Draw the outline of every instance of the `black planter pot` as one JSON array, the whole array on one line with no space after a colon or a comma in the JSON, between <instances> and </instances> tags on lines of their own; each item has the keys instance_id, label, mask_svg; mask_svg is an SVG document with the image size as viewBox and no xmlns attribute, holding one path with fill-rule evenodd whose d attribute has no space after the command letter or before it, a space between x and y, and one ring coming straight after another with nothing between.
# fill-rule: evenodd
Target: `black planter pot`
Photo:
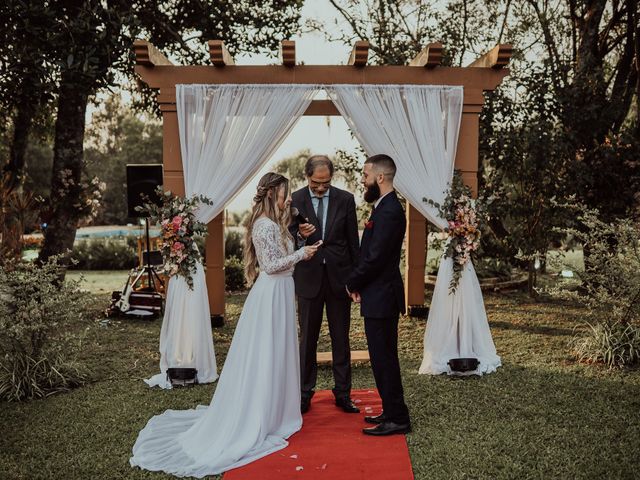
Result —
<instances>
[{"instance_id":1,"label":"black planter pot","mask_svg":"<svg viewBox=\"0 0 640 480\"><path fill-rule=\"evenodd\" d=\"M448 364L452 371L461 372L466 372L473 371L477 369L480 362L475 358L455 358L449 360Z\"/></svg>"}]
</instances>

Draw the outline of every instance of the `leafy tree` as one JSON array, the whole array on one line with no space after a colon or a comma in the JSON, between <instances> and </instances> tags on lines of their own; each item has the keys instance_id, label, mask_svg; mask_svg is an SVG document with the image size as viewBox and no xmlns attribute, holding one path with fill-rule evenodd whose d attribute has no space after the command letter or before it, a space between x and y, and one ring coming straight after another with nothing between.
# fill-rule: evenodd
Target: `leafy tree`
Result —
<instances>
[{"instance_id":1,"label":"leafy tree","mask_svg":"<svg viewBox=\"0 0 640 480\"><path fill-rule=\"evenodd\" d=\"M562 134L557 113L557 98L549 94L551 89L548 71L526 72L519 75L521 94L516 96L506 95L501 91L492 96L482 118L481 141L484 163L482 196L492 197L489 207L491 230L485 232L482 253L496 258L505 257L512 260L516 257L523 261L529 275L528 290L534 296L537 276L536 264L542 265L552 242L559 242L562 237L554 228L560 225L566 225L571 219L570 213L557 205L568 201L570 194L570 177L567 173L571 166L571 159L567 152L569 148Z\"/></svg>"},{"instance_id":2,"label":"leafy tree","mask_svg":"<svg viewBox=\"0 0 640 480\"><path fill-rule=\"evenodd\" d=\"M511 75L498 90L489 95L481 120L481 189L497 197L492 224L495 235L482 237L484 250L511 256L518 251L525 257L531 270L533 256L544 254L556 236L551 228L569 220L551 203L572 193L589 206L598 208L606 219L637 213L640 199L637 193L640 182L638 103L640 88L638 73L640 42L637 0L606 1L602 0L527 0L523 2L475 0L451 0L445 3L380 0L331 0L333 5L352 30L336 37L350 45L356 38L370 41L373 63L403 64L415 56L423 46L435 40L443 41L445 49L444 65L463 65L498 43L513 43L515 51L511 64ZM486 239L499 239L489 246Z\"/></svg>"},{"instance_id":3,"label":"leafy tree","mask_svg":"<svg viewBox=\"0 0 640 480\"><path fill-rule=\"evenodd\" d=\"M571 205L576 218L576 228L563 229L564 233L574 237L591 251L590 262L585 264L585 268L577 271L579 286L572 282L562 282L547 291L554 297L578 303L585 307L585 320L590 327L585 331L580 331L573 341L574 351L579 360L590 362L604 362L609 368L640 363L640 228L631 219L620 219L610 223L602 220L598 211L589 209L583 205Z\"/></svg>"},{"instance_id":4,"label":"leafy tree","mask_svg":"<svg viewBox=\"0 0 640 480\"><path fill-rule=\"evenodd\" d=\"M11 188L17 187L23 179L26 158L30 135L34 127L48 126L55 81L58 69L49 59L43 58L41 51L50 34L47 28L54 21L52 11L43 11L41 2L18 2L8 1L0 3L0 109L4 114L0 129L11 140L6 142L7 149L0 157L4 163L3 171L9 173L8 184Z\"/></svg>"},{"instance_id":5,"label":"leafy tree","mask_svg":"<svg viewBox=\"0 0 640 480\"><path fill-rule=\"evenodd\" d=\"M232 52L269 48L275 50L280 39L297 31L301 0L273 0L261 3L225 1L185 1L176 6L157 7L157 2L112 0L56 1L46 3L20 0L8 0L3 3L1 36L5 43L2 59L4 68L7 56L16 55L25 65L18 74L18 78L32 78L32 70L42 63L46 72L54 74L54 82L46 83L47 91L55 94L57 110L54 139L53 171L51 181L50 220L39 261L67 250L72 246L78 221L86 212L82 211L86 194L84 186L91 184L83 178L83 150L86 108L90 97L100 89L116 85L124 78L133 76L131 51L133 40L139 36L147 37L160 48L192 64L205 60L205 52L189 48L196 38L219 38L225 40ZM6 98L12 88L11 77L3 74L0 97ZM34 110L40 108L33 96L28 99ZM25 38L30 38L26 48L21 48Z\"/></svg>"},{"instance_id":6,"label":"leafy tree","mask_svg":"<svg viewBox=\"0 0 640 480\"><path fill-rule=\"evenodd\" d=\"M311 155L310 149L303 149L288 157L283 158L276 163L273 168L273 171L289 178L291 191L294 191L302 187L306 182L306 177L304 167L307 160Z\"/></svg>"},{"instance_id":7,"label":"leafy tree","mask_svg":"<svg viewBox=\"0 0 640 480\"><path fill-rule=\"evenodd\" d=\"M97 216L93 221L94 224L122 224L128 221L126 189L126 164L162 163L162 128L159 120L144 114L136 114L128 105L124 104L119 95L112 95L102 102L98 111L94 113L87 130L85 157L88 172L91 177L95 176L107 184L102 200L102 206Z\"/></svg>"}]
</instances>

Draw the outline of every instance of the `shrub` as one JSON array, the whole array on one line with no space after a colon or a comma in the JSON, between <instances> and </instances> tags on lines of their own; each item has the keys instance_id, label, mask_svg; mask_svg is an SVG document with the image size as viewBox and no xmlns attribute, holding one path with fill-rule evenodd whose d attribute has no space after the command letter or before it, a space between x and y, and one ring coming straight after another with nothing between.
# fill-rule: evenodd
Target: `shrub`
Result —
<instances>
[{"instance_id":1,"label":"shrub","mask_svg":"<svg viewBox=\"0 0 640 480\"><path fill-rule=\"evenodd\" d=\"M228 258L235 257L238 259L243 259L243 252L244 248L243 243L243 235L237 231L227 230L225 233L225 258L230 259Z\"/></svg>"},{"instance_id":2,"label":"shrub","mask_svg":"<svg viewBox=\"0 0 640 480\"><path fill-rule=\"evenodd\" d=\"M243 243L243 234L237 231L227 229L225 232L225 259L229 259L233 257L237 259L242 259L244 250ZM195 237L195 240L197 245L203 256L203 263L206 262L206 238L202 236Z\"/></svg>"},{"instance_id":3,"label":"shrub","mask_svg":"<svg viewBox=\"0 0 640 480\"><path fill-rule=\"evenodd\" d=\"M590 363L603 363L611 368L615 366L634 365L640 361L640 328L628 323L602 321L604 322L591 324L588 334L574 337L572 345L579 361Z\"/></svg>"},{"instance_id":4,"label":"shrub","mask_svg":"<svg viewBox=\"0 0 640 480\"><path fill-rule=\"evenodd\" d=\"M512 272L512 264L503 258L485 257L480 257L474 261L474 267L477 273L478 278L483 279L483 278L504 277L510 277Z\"/></svg>"},{"instance_id":5,"label":"shrub","mask_svg":"<svg viewBox=\"0 0 640 480\"><path fill-rule=\"evenodd\" d=\"M578 227L564 230L582 244L585 252L585 269L576 271L579 281L579 285L566 282L547 290L554 297L578 302L586 308L586 320L590 327L585 334L580 334L574 339L573 346L579 359L590 361L600 361L606 364L609 368L639 363L640 333L640 230L630 219L621 219L611 223L606 223L600 220L597 211L584 209L577 215Z\"/></svg>"},{"instance_id":6,"label":"shrub","mask_svg":"<svg viewBox=\"0 0 640 480\"><path fill-rule=\"evenodd\" d=\"M88 270L127 270L137 266L138 263L135 238L132 238L133 242L130 240L125 241L118 239L100 239L84 240L76 242L71 256L76 260L75 264L70 265L69 269Z\"/></svg>"},{"instance_id":7,"label":"shrub","mask_svg":"<svg viewBox=\"0 0 640 480\"><path fill-rule=\"evenodd\" d=\"M12 401L43 397L81 385L85 381L86 371L75 361L74 356L78 349L79 337L70 332L70 322L81 318L90 298L79 290L79 281L72 281L59 285L60 271L58 255L40 267L33 263L13 263L0 270L0 398Z\"/></svg>"},{"instance_id":8,"label":"shrub","mask_svg":"<svg viewBox=\"0 0 640 480\"><path fill-rule=\"evenodd\" d=\"M233 256L225 259L225 286L227 291L236 291L245 289L244 265L240 258Z\"/></svg>"}]
</instances>

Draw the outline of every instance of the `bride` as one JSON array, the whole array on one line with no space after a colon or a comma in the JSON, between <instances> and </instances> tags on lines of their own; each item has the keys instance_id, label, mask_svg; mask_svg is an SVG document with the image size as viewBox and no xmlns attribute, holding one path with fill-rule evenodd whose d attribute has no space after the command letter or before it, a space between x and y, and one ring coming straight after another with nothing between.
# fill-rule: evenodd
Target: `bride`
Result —
<instances>
[{"instance_id":1,"label":"bride","mask_svg":"<svg viewBox=\"0 0 640 480\"><path fill-rule=\"evenodd\" d=\"M216 389L209 407L200 406L186 411L168 410L150 419L136 440L130 461L131 465L154 471L162 471L176 475L200 477L220 473L246 464L286 447L286 439L301 428L299 359L295 313L294 287L292 273L297 262L310 259L316 252L320 243L294 251L292 237L288 231L290 198L288 178L275 173L267 173L260 179L245 239L245 275L249 284L255 282L246 300Z\"/></svg>"}]
</instances>

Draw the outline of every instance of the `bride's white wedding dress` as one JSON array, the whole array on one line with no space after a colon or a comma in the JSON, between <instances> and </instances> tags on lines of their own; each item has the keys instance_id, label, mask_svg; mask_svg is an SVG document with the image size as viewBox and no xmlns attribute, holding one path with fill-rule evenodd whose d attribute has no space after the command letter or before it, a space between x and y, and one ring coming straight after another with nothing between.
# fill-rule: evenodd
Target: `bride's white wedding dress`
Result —
<instances>
[{"instance_id":1,"label":"bride's white wedding dress","mask_svg":"<svg viewBox=\"0 0 640 480\"><path fill-rule=\"evenodd\" d=\"M211 404L184 411L170 410L153 417L139 434L130 461L131 465L154 471L162 471L178 476L204 477L241 466L286 447L288 443L286 439L301 428L299 359L296 322L294 284L292 275L295 264L304 258L304 249L293 252L293 242L289 239L284 246L279 226L268 218L262 217L255 222L252 237L260 269L260 273L246 300L223 368Z\"/></svg>"}]
</instances>

